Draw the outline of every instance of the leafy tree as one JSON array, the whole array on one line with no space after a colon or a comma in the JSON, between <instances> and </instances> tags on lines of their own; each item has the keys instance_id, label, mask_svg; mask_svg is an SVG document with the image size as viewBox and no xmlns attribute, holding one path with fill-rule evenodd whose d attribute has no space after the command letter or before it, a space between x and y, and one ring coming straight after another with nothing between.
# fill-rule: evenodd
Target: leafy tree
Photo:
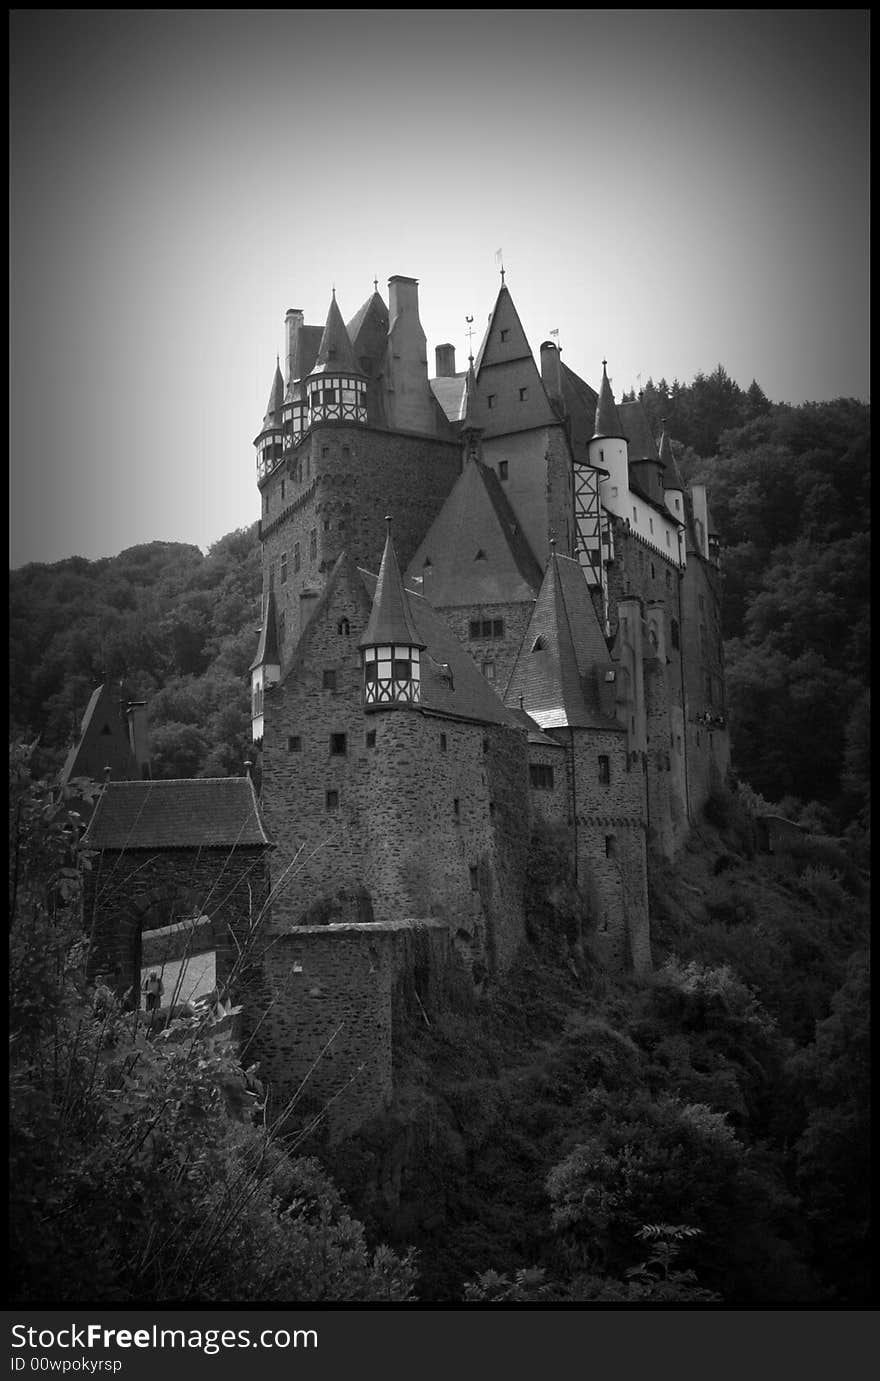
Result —
<instances>
[{"instance_id":1,"label":"leafy tree","mask_svg":"<svg viewBox=\"0 0 880 1381\"><path fill-rule=\"evenodd\" d=\"M69 849L78 824L45 783L28 783L26 750L15 750L13 756L10 968L11 1100L10 1124L12 1300L23 1304L173 1301L405 1301L413 1298L414 1262L383 1247L370 1251L364 1233L317 1162L290 1157L265 1119L265 1100L254 1070L243 1070L230 1039L230 1015L164 1013L161 1023L122 1009L109 988L84 980L86 942L79 929L78 876L69 866Z\"/></svg>"}]
</instances>

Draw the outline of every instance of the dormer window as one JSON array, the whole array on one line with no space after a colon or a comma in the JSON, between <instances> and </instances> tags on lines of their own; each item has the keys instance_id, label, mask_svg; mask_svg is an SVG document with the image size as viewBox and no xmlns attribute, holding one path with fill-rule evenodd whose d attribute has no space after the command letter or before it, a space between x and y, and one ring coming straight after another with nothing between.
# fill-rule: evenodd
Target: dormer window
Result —
<instances>
[{"instance_id":1,"label":"dormer window","mask_svg":"<svg viewBox=\"0 0 880 1381\"><path fill-rule=\"evenodd\" d=\"M487 559L485 551L483 549L479 549L476 554L474 560L477 561L484 561Z\"/></svg>"},{"instance_id":2,"label":"dormer window","mask_svg":"<svg viewBox=\"0 0 880 1381\"><path fill-rule=\"evenodd\" d=\"M509 329L504 328L500 332L500 339L502 343L506 342L509 337Z\"/></svg>"},{"instance_id":3,"label":"dormer window","mask_svg":"<svg viewBox=\"0 0 880 1381\"><path fill-rule=\"evenodd\" d=\"M531 650L534 653L546 650L546 640L542 634L536 638Z\"/></svg>"}]
</instances>

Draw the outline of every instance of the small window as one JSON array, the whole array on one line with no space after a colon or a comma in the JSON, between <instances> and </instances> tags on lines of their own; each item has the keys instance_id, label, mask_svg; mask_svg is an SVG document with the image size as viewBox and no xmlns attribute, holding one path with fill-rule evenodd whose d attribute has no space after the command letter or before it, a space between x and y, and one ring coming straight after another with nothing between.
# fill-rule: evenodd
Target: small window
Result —
<instances>
[{"instance_id":1,"label":"small window","mask_svg":"<svg viewBox=\"0 0 880 1381\"><path fill-rule=\"evenodd\" d=\"M610 784L610 761L609 756L599 755L598 760L598 779L600 784Z\"/></svg>"},{"instance_id":2,"label":"small window","mask_svg":"<svg viewBox=\"0 0 880 1381\"><path fill-rule=\"evenodd\" d=\"M440 733L440 751L445 753L447 750L447 737L445 733Z\"/></svg>"},{"instance_id":3,"label":"small window","mask_svg":"<svg viewBox=\"0 0 880 1381\"><path fill-rule=\"evenodd\" d=\"M607 858L614 858L616 855L616 837L612 835L605 836L605 854Z\"/></svg>"},{"instance_id":4,"label":"small window","mask_svg":"<svg viewBox=\"0 0 880 1381\"><path fill-rule=\"evenodd\" d=\"M526 387L519 388L519 401L526 401L528 391Z\"/></svg>"},{"instance_id":5,"label":"small window","mask_svg":"<svg viewBox=\"0 0 880 1381\"><path fill-rule=\"evenodd\" d=\"M668 547L671 547L671 536L669 531L667 529L666 534L666 542Z\"/></svg>"},{"instance_id":6,"label":"small window","mask_svg":"<svg viewBox=\"0 0 880 1381\"><path fill-rule=\"evenodd\" d=\"M365 746L369 749L375 748L376 742L376 731L373 730L366 733L365 738Z\"/></svg>"},{"instance_id":7,"label":"small window","mask_svg":"<svg viewBox=\"0 0 880 1381\"><path fill-rule=\"evenodd\" d=\"M654 530L653 523L653 518L649 516L649 530L652 535Z\"/></svg>"},{"instance_id":8,"label":"small window","mask_svg":"<svg viewBox=\"0 0 880 1381\"><path fill-rule=\"evenodd\" d=\"M472 864L469 868L470 882L471 890L477 892L479 885L479 878L478 867Z\"/></svg>"},{"instance_id":9,"label":"small window","mask_svg":"<svg viewBox=\"0 0 880 1381\"><path fill-rule=\"evenodd\" d=\"M287 740L287 746L288 752L302 752L302 737L297 735L295 736L289 736Z\"/></svg>"},{"instance_id":10,"label":"small window","mask_svg":"<svg viewBox=\"0 0 880 1381\"><path fill-rule=\"evenodd\" d=\"M533 653L545 650L547 645L545 637L543 635L539 635L534 642L531 650Z\"/></svg>"},{"instance_id":11,"label":"small window","mask_svg":"<svg viewBox=\"0 0 880 1381\"><path fill-rule=\"evenodd\" d=\"M650 566L651 575L652 579L656 577L655 565L651 561Z\"/></svg>"},{"instance_id":12,"label":"small window","mask_svg":"<svg viewBox=\"0 0 880 1381\"><path fill-rule=\"evenodd\" d=\"M490 409L495 408L497 400L497 395L493 394L489 394L487 398L487 404Z\"/></svg>"},{"instance_id":13,"label":"small window","mask_svg":"<svg viewBox=\"0 0 880 1381\"><path fill-rule=\"evenodd\" d=\"M676 497L675 500L675 507L676 511L680 511L680 501L678 497Z\"/></svg>"},{"instance_id":14,"label":"small window","mask_svg":"<svg viewBox=\"0 0 880 1381\"><path fill-rule=\"evenodd\" d=\"M490 745L488 738L484 737L482 741L482 750L484 754L488 754Z\"/></svg>"},{"instance_id":15,"label":"small window","mask_svg":"<svg viewBox=\"0 0 880 1381\"><path fill-rule=\"evenodd\" d=\"M469 623L469 635L471 639L478 639L481 635L481 620L471 620Z\"/></svg>"},{"instance_id":16,"label":"small window","mask_svg":"<svg viewBox=\"0 0 880 1381\"><path fill-rule=\"evenodd\" d=\"M509 329L505 328L500 331L500 338L501 342L507 342L509 335Z\"/></svg>"},{"instance_id":17,"label":"small window","mask_svg":"<svg viewBox=\"0 0 880 1381\"><path fill-rule=\"evenodd\" d=\"M482 672L487 681L494 684L496 670L494 661L484 661L482 665Z\"/></svg>"},{"instance_id":18,"label":"small window","mask_svg":"<svg viewBox=\"0 0 880 1381\"><path fill-rule=\"evenodd\" d=\"M599 452L600 464L604 464L604 450L600 448ZM617 492L616 488L613 492L616 497Z\"/></svg>"},{"instance_id":19,"label":"small window","mask_svg":"<svg viewBox=\"0 0 880 1381\"><path fill-rule=\"evenodd\" d=\"M345 733L332 733L330 736L330 754L336 756L345 756L347 752L347 737Z\"/></svg>"},{"instance_id":20,"label":"small window","mask_svg":"<svg viewBox=\"0 0 880 1381\"><path fill-rule=\"evenodd\" d=\"M297 541L294 546L294 557L293 555L294 572L298 572L301 568L301 550L300 545Z\"/></svg>"},{"instance_id":21,"label":"small window","mask_svg":"<svg viewBox=\"0 0 880 1381\"><path fill-rule=\"evenodd\" d=\"M285 482L282 478L280 488L280 495L282 502L285 497Z\"/></svg>"},{"instance_id":22,"label":"small window","mask_svg":"<svg viewBox=\"0 0 880 1381\"><path fill-rule=\"evenodd\" d=\"M547 790L552 790L554 785L554 771L551 766L544 764L537 763L535 764L530 764L530 779L532 787L536 789Z\"/></svg>"},{"instance_id":23,"label":"small window","mask_svg":"<svg viewBox=\"0 0 880 1381\"><path fill-rule=\"evenodd\" d=\"M326 690L335 691L337 687L336 669L324 669L322 676L322 688Z\"/></svg>"},{"instance_id":24,"label":"small window","mask_svg":"<svg viewBox=\"0 0 880 1381\"><path fill-rule=\"evenodd\" d=\"M506 482L508 479L509 468L508 470L509 463L506 461L500 461L498 467L499 481Z\"/></svg>"},{"instance_id":25,"label":"small window","mask_svg":"<svg viewBox=\"0 0 880 1381\"><path fill-rule=\"evenodd\" d=\"M633 521L636 525L638 523L637 510L634 506L633 511Z\"/></svg>"},{"instance_id":26,"label":"small window","mask_svg":"<svg viewBox=\"0 0 880 1381\"><path fill-rule=\"evenodd\" d=\"M336 790L327 790L325 798L327 812L335 812L339 806L339 792Z\"/></svg>"},{"instance_id":27,"label":"small window","mask_svg":"<svg viewBox=\"0 0 880 1381\"><path fill-rule=\"evenodd\" d=\"M328 457L330 449L328 445L323 445L321 449L321 454L322 458ZM335 401L331 390L331 398L327 401Z\"/></svg>"},{"instance_id":28,"label":"small window","mask_svg":"<svg viewBox=\"0 0 880 1381\"><path fill-rule=\"evenodd\" d=\"M459 819L460 813L460 802L459 798L454 798L453 803L453 812L455 817Z\"/></svg>"},{"instance_id":29,"label":"small window","mask_svg":"<svg viewBox=\"0 0 880 1381\"><path fill-rule=\"evenodd\" d=\"M475 561L484 561L487 559L485 551L483 549L479 549L474 557Z\"/></svg>"},{"instance_id":30,"label":"small window","mask_svg":"<svg viewBox=\"0 0 880 1381\"><path fill-rule=\"evenodd\" d=\"M678 650L680 647L680 638L679 625L677 621L673 619L670 626L671 644L674 649Z\"/></svg>"},{"instance_id":31,"label":"small window","mask_svg":"<svg viewBox=\"0 0 880 1381\"><path fill-rule=\"evenodd\" d=\"M339 621L337 625L337 633L341 636L350 636L350 622L344 615Z\"/></svg>"}]
</instances>

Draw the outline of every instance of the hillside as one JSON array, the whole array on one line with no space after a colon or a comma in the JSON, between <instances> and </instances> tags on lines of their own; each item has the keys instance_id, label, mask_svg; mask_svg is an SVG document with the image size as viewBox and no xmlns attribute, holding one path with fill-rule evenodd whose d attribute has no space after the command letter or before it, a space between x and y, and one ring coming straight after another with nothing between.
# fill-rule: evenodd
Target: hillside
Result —
<instances>
[{"instance_id":1,"label":"hillside","mask_svg":"<svg viewBox=\"0 0 880 1381\"><path fill-rule=\"evenodd\" d=\"M704 821L674 865L657 864L652 899L655 975L647 984L611 980L594 965L580 898L549 883L547 842L537 848L530 943L485 1007L478 1009L464 991L450 994L447 1008L429 1015L403 997L399 1019L407 1032L394 1108L327 1159L335 1178L372 1230L398 1248L414 1244L419 1251L421 1299L462 1299L466 1282L485 1276L482 1298L599 1301L627 1298L626 1273L645 1254L635 1236L644 1223L683 1225L700 1233L687 1247L685 1265L726 1304L864 1300L868 1288L868 1024L867 983L868 910L861 878L835 846L774 857L753 855L747 815L734 797L717 797L712 808L723 829ZM518 1272L535 1282L533 1293L512 1287Z\"/></svg>"}]
</instances>

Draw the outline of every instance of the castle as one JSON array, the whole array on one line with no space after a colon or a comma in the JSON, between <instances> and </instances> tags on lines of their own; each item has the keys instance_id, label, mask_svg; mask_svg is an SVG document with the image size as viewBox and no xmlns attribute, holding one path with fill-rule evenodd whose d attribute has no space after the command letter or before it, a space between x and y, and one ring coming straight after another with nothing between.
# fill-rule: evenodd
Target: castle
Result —
<instances>
[{"instance_id":1,"label":"castle","mask_svg":"<svg viewBox=\"0 0 880 1381\"><path fill-rule=\"evenodd\" d=\"M390 278L387 304L376 289L346 326L334 293L324 326L307 325L300 310L287 311L285 370L278 361L256 446L263 573L261 629L251 673L253 739L262 759L258 826L249 797L239 805L265 872L271 843L270 945L250 990L258 1015L252 1050L283 1103L304 1076L333 1105L329 1121L340 1135L384 1104L392 1092L393 993L405 975L426 1006L445 966L464 968L477 992L509 966L524 937L527 858L535 826L547 826L567 849L571 873L591 902L593 950L610 969L646 973L651 965L647 875L652 852L672 857L729 762L719 605L719 556L704 487L683 484L667 433L655 441L641 402L615 402L605 364L597 392L568 367L551 340L535 361L503 276L478 354L457 371L453 345L438 345L431 379L414 278Z\"/></svg>"}]
</instances>

